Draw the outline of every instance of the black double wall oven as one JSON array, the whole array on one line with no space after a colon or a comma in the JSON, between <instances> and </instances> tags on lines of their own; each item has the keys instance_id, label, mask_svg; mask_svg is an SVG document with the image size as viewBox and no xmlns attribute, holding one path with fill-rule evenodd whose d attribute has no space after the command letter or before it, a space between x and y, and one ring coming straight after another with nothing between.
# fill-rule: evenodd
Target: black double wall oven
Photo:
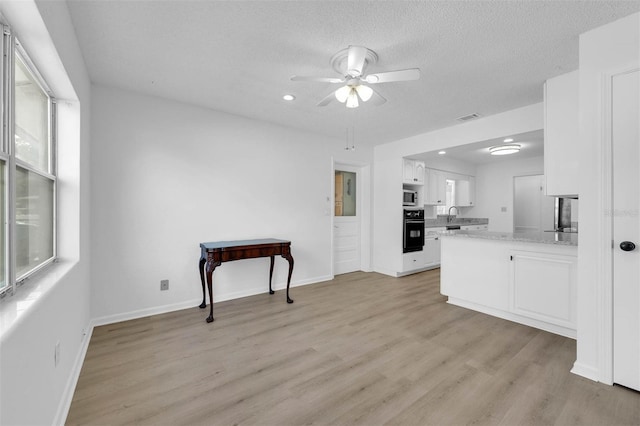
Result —
<instances>
[{"instance_id":1,"label":"black double wall oven","mask_svg":"<svg viewBox=\"0 0 640 426\"><path fill-rule=\"evenodd\" d=\"M403 214L403 253L418 251L422 251L425 242L424 233L425 230L424 209L404 209Z\"/></svg>"}]
</instances>

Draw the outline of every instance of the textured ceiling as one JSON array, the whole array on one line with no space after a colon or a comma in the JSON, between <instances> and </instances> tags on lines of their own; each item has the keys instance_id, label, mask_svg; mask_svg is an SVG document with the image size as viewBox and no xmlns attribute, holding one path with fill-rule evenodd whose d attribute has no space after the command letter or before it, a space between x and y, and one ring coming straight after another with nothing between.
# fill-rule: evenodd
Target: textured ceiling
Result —
<instances>
[{"instance_id":1,"label":"textured ceiling","mask_svg":"<svg viewBox=\"0 0 640 426\"><path fill-rule=\"evenodd\" d=\"M578 68L578 34L640 10L640 1L235 1L67 1L92 82L123 88L344 139L347 127L355 126L356 143L378 144L457 124L456 118L473 112L486 116L542 101L543 80ZM416 67L422 72L420 81L387 83L375 87L389 102L378 107L369 103L351 111L335 101L323 108L315 104L338 86L327 83L291 82L291 74L339 77L330 66L331 55L351 44L367 46L379 55L378 63L369 67L369 73ZM287 92L295 95L297 100L287 103L281 99Z\"/></svg>"}]
</instances>

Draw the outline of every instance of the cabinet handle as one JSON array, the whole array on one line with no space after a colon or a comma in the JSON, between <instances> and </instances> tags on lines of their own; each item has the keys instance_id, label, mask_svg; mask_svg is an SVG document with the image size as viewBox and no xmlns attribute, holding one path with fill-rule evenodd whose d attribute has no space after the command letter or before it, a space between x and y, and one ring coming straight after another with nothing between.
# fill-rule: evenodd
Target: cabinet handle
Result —
<instances>
[{"instance_id":1,"label":"cabinet handle","mask_svg":"<svg viewBox=\"0 0 640 426\"><path fill-rule=\"evenodd\" d=\"M513 261L513 257L511 254L510 259L510 261Z\"/></svg>"}]
</instances>

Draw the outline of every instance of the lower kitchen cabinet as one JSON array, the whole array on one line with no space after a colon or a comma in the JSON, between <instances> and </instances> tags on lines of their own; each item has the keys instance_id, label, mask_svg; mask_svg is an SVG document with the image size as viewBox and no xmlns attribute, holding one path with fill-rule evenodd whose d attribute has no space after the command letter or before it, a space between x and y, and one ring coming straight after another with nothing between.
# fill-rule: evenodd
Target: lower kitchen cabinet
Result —
<instances>
[{"instance_id":1,"label":"lower kitchen cabinet","mask_svg":"<svg viewBox=\"0 0 640 426\"><path fill-rule=\"evenodd\" d=\"M541 329L572 338L576 338L576 308L577 246L490 240L490 234L486 239L446 236L442 237L441 282L441 293L447 297L449 303Z\"/></svg>"},{"instance_id":2,"label":"lower kitchen cabinet","mask_svg":"<svg viewBox=\"0 0 640 426\"><path fill-rule=\"evenodd\" d=\"M446 227L437 227L433 228L425 228L425 244L424 248L425 256L425 268L434 268L440 266L441 256L441 242L439 233L446 230Z\"/></svg>"},{"instance_id":3,"label":"lower kitchen cabinet","mask_svg":"<svg viewBox=\"0 0 640 426\"><path fill-rule=\"evenodd\" d=\"M403 268L402 272L407 272L416 270L424 268L425 259L424 255L425 251L415 251L417 252L403 253Z\"/></svg>"},{"instance_id":4,"label":"lower kitchen cabinet","mask_svg":"<svg viewBox=\"0 0 640 426\"><path fill-rule=\"evenodd\" d=\"M576 329L576 289L577 257L564 255L522 251L512 251L510 256L511 264L511 310L515 313L570 328Z\"/></svg>"}]
</instances>

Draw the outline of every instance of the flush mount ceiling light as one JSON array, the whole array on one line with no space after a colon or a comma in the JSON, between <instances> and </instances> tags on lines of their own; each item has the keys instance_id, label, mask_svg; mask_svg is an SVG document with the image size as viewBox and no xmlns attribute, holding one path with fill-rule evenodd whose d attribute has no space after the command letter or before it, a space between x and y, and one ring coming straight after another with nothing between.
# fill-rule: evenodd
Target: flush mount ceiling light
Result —
<instances>
[{"instance_id":1,"label":"flush mount ceiling light","mask_svg":"<svg viewBox=\"0 0 640 426\"><path fill-rule=\"evenodd\" d=\"M288 101L292 101L296 99L294 95L289 94L285 94L283 97L284 100Z\"/></svg>"},{"instance_id":2,"label":"flush mount ceiling light","mask_svg":"<svg viewBox=\"0 0 640 426\"><path fill-rule=\"evenodd\" d=\"M507 144L503 145L499 145L488 148L491 155L507 155L516 153L520 151L521 147L520 145L516 144Z\"/></svg>"},{"instance_id":3,"label":"flush mount ceiling light","mask_svg":"<svg viewBox=\"0 0 640 426\"><path fill-rule=\"evenodd\" d=\"M438 154L441 155L445 155L446 153L446 151L442 150L443 151L439 151Z\"/></svg>"}]
</instances>

